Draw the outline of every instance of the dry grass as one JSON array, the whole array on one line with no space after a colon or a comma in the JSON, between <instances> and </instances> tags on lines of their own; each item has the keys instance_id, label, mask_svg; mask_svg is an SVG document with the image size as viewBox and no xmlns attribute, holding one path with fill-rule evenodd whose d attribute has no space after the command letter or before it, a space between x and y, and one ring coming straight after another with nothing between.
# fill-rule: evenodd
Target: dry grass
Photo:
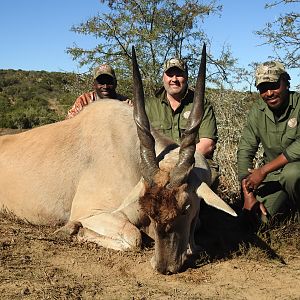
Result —
<instances>
[{"instance_id":1,"label":"dry grass","mask_svg":"<svg viewBox=\"0 0 300 300\"><path fill-rule=\"evenodd\" d=\"M220 167L220 185L219 192L224 199L231 203L238 201L239 197L239 184L237 178L237 157L236 155L239 141L247 116L249 110L253 102L257 98L258 94L242 93L234 91L216 90L208 90L208 98L211 102L214 108L217 121L219 139L217 144L217 148L215 152L215 159L218 163Z\"/></svg>"},{"instance_id":2,"label":"dry grass","mask_svg":"<svg viewBox=\"0 0 300 300\"><path fill-rule=\"evenodd\" d=\"M295 251L294 254L297 252L300 257L300 242L299 244L300 238L300 214L296 213L295 215L287 217L285 220L276 222L276 221L269 223L267 227L262 227L258 232L258 236L262 239L266 241L274 250L281 252L282 250Z\"/></svg>"}]
</instances>

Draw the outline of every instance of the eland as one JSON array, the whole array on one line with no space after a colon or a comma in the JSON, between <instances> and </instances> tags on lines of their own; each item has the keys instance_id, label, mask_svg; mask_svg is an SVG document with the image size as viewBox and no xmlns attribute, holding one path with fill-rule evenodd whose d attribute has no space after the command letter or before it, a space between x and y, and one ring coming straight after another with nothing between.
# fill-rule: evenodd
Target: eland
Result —
<instances>
[{"instance_id":1,"label":"eland","mask_svg":"<svg viewBox=\"0 0 300 300\"><path fill-rule=\"evenodd\" d=\"M139 249L142 245L141 229L146 230L154 240L154 255L151 261L153 268L163 274L175 273L180 271L188 255L197 252L197 246L194 241L194 233L198 220L200 202L203 198L208 203L236 217L235 212L210 189L210 170L204 157L195 152L196 138L202 116L205 85L206 53L204 44L199 72L196 85L194 103L180 147L152 130L145 112L143 86L134 48L132 49L134 96L134 113L131 107L121 102L113 100L105 100L93 103L87 107L75 118L39 127L19 134L0 137L0 207L33 224L55 225L60 224L62 232L75 235L82 240L93 242L105 247L118 250Z\"/></svg>"}]
</instances>

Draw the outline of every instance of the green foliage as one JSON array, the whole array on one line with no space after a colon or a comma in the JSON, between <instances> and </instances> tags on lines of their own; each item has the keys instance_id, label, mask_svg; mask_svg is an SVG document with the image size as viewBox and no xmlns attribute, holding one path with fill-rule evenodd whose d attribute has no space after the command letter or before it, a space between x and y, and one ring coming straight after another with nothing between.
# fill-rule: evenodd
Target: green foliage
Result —
<instances>
[{"instance_id":1,"label":"green foliage","mask_svg":"<svg viewBox=\"0 0 300 300\"><path fill-rule=\"evenodd\" d=\"M201 47L204 41L209 45L209 40L201 26L204 20L210 15L220 13L222 6L218 6L215 0L211 1L188 0L179 2L174 0L156 1L143 0L139 1L118 1L100 0L102 11L77 26L72 26L72 31L81 34L94 36L96 45L91 49L84 49L76 45L66 50L82 65L91 65L104 62L112 63L117 70L117 75L122 74L123 81L128 83L131 78L131 45L135 46L139 63L144 81L144 88L147 93L153 93L161 84L161 73L163 62L168 58L175 56L184 58L188 61L190 78L192 82L199 65ZM224 48L219 57L215 57L211 54L208 55L208 80L215 83L219 83L228 77L229 68L236 62L232 58L229 49Z\"/></svg>"},{"instance_id":2,"label":"green foliage","mask_svg":"<svg viewBox=\"0 0 300 300\"><path fill-rule=\"evenodd\" d=\"M47 124L56 121L56 117L53 113L49 112L43 107L40 107L42 108L32 106L32 107L22 107L15 109L11 112L6 115L6 121L4 125L5 127L14 128L32 128L36 126Z\"/></svg>"},{"instance_id":3,"label":"green foliage","mask_svg":"<svg viewBox=\"0 0 300 300\"><path fill-rule=\"evenodd\" d=\"M50 123L64 119L67 111L71 106L75 100L77 96L83 92L87 79L83 76L70 73L49 72L41 71L4 70L3 70L0 70L0 127L15 128L30 128Z\"/></svg>"},{"instance_id":4,"label":"green foliage","mask_svg":"<svg viewBox=\"0 0 300 300\"><path fill-rule=\"evenodd\" d=\"M267 3L265 7L267 9L272 9L272 7L281 5L285 5L289 8L291 8L290 12L284 14L280 14L274 21L266 23L264 28L256 32L256 34L263 38L265 44L269 44L272 45L276 56L285 62L286 66L293 68L300 68L300 16L299 11L300 9L299 0L281 0L279 1L272 1L271 3Z\"/></svg>"}]
</instances>

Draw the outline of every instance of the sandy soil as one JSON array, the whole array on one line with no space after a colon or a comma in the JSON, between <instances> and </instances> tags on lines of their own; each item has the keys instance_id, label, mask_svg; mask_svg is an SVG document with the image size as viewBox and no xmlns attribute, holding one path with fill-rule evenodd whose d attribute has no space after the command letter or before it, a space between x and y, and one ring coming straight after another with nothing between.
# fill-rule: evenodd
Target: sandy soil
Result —
<instances>
[{"instance_id":1,"label":"sandy soil","mask_svg":"<svg viewBox=\"0 0 300 300\"><path fill-rule=\"evenodd\" d=\"M240 246L240 240L237 236L236 225L221 223L226 218L217 214L212 217L209 213L209 209L202 208L202 229L196 238L205 251L200 256L195 258L181 273L167 276L158 274L152 269L149 262L153 252L153 248L149 246L138 252L119 252L102 248L94 244L80 243L74 237L66 238L59 237L53 234L56 228L33 226L14 219L0 213L0 299L111 299L243 299L300 299L300 248L299 241L294 241L293 246L286 245L280 249L279 253L273 252L269 246L255 237L251 239L250 251ZM19 130L12 130L8 132L4 130L0 134L15 133ZM300 236L299 231L296 237Z\"/></svg>"},{"instance_id":2,"label":"sandy soil","mask_svg":"<svg viewBox=\"0 0 300 300\"><path fill-rule=\"evenodd\" d=\"M152 270L149 261L153 252L153 248L146 248L138 252L119 252L102 248L97 245L77 242L75 238L60 238L52 234L56 228L32 226L0 215L0 287L1 299L300 299L300 252L287 248L281 255L285 263L275 258L256 259L252 254L250 259L245 255L230 255L218 259L203 255L195 260L194 264L181 273L172 275L161 275Z\"/></svg>"}]
</instances>

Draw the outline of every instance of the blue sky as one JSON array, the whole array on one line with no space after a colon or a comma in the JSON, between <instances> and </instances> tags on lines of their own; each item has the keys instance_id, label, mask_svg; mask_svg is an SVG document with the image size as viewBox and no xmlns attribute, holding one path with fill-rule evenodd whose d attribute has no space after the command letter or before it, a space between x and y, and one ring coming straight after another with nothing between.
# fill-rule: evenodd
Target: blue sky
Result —
<instances>
[{"instance_id":1,"label":"blue sky","mask_svg":"<svg viewBox=\"0 0 300 300\"><path fill-rule=\"evenodd\" d=\"M71 25L76 25L94 15L102 9L99 0L53 0L49 1L33 0L3 0L0 4L0 35L1 39L0 54L0 69L44 70L49 71L64 71L85 72L84 68L80 69L77 62L73 60L66 52L66 48L75 42L84 47L93 46L95 42L91 37L76 34L70 31ZM287 6L281 6L277 8L265 10L264 6L267 0L251 0L247 1L219 0L219 3L223 5L223 11L221 16L210 16L205 20L204 27L208 35L212 40L212 50L217 53L224 43L229 44L234 57L238 58L240 66L246 66L253 61L262 61L267 60L269 55L273 54L270 46L258 46L263 42L253 32L262 28L267 21L272 22ZM288 70L292 77L292 87L300 82L299 70ZM298 11L300 10L299 4L294 4Z\"/></svg>"}]
</instances>

